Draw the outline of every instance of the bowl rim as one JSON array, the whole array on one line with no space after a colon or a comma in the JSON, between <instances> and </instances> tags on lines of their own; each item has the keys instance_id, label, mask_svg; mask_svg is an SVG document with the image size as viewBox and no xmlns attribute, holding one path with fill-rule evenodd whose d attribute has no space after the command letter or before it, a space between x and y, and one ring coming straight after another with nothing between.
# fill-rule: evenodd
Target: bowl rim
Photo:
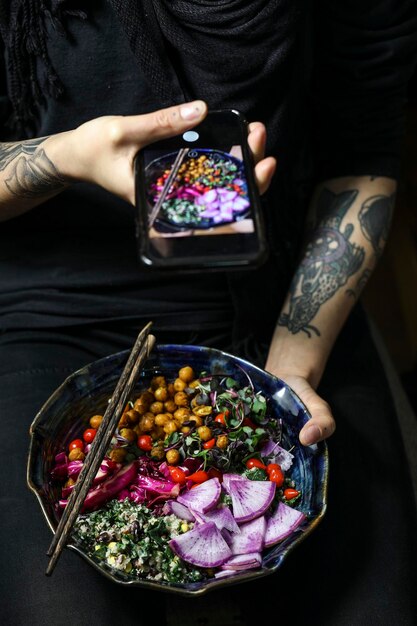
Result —
<instances>
[{"instance_id":1,"label":"bowl rim","mask_svg":"<svg viewBox=\"0 0 417 626\"><path fill-rule=\"evenodd\" d=\"M115 576L104 566L96 562L89 556L75 543L69 543L64 546L78 554L104 576L116 584L128 587L148 588L153 590L177 594L188 597L193 596L200 596L217 588L257 579L274 573L279 569L289 553L293 551L317 526L323 518L326 512L328 503L327 496L328 491L329 459L327 442L323 441L308 447L317 451L320 446L323 465L322 472L323 476L322 483L319 487L322 497L322 505L319 512L309 523L308 527L295 535L290 535L291 541L280 554L278 563L270 568L264 567L260 569L238 572L233 576L217 579L209 579L202 587L195 589L177 586L167 583L142 579L125 580ZM73 380L86 374L91 366L122 359L129 354L131 350L127 349L106 356L88 363L70 374L63 381L52 393L37 412L29 428L29 434L30 438L26 471L26 478L28 487L36 496L47 524L54 535L56 527L49 518L41 493L32 479L31 472L33 466L37 433L37 427L44 414L59 397L63 389ZM182 344L156 344L152 354L169 350L185 350L197 353L209 351L219 356L230 359L242 366L246 365L264 375L266 374L286 389L296 400L305 414L308 421L311 415L305 404L298 395L286 382L247 360L222 350L205 346Z\"/></svg>"}]
</instances>

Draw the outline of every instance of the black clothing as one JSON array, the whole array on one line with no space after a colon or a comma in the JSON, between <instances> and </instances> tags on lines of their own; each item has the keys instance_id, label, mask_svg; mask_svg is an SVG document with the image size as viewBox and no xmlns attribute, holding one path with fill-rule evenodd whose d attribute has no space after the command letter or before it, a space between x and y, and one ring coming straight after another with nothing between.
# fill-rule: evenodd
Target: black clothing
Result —
<instances>
[{"instance_id":1,"label":"black clothing","mask_svg":"<svg viewBox=\"0 0 417 626\"><path fill-rule=\"evenodd\" d=\"M253 331L254 320L249 318L246 303L255 299L264 314L261 341L269 341L297 254L297 243L312 185L319 176L360 174L397 175L401 118L407 78L411 75L417 28L414 2L361 2L361 10L354 13L351 3L314 2L312 7L285 1L246 3L239 0L217 3L158 0L155 5L165 43L178 69L178 82L189 96L206 97L211 107L235 105L251 119L262 119L268 125L269 151L278 156L279 166L266 217L272 253L268 264L257 272L199 277L154 275L141 271L136 259L132 207L101 190L88 185L77 185L28 214L2 225L0 231L0 327L4 329L91 323L104 318L143 321L151 316L162 327L193 328L234 322L237 340ZM66 16L67 38L48 21L48 57L66 90L58 101L46 93L47 108L42 108L33 135L44 136L72 128L89 119L106 114L126 115L153 110L161 105L146 47L138 61L129 47L133 45L137 55L149 21L139 12L133 22L129 10L142 11L142 3L116 2L81 3L52 0L51 8L88 9L88 20ZM234 58L247 58L247 62L220 63L223 51ZM230 37L230 15L239 20L235 38ZM265 24L252 14L252 4L258 6ZM38 59L38 76L46 73L42 59ZM140 34L133 42L128 23ZM221 20L222 28L213 29L214 18ZM3 33L8 21L0 14ZM203 38L204 52L198 46L198 36ZM181 28L179 18L186 20L187 29ZM10 7L15 9L22 0L14 0ZM318 26L313 32L313 16ZM317 157L315 174L312 160Z\"/></svg>"},{"instance_id":2,"label":"black clothing","mask_svg":"<svg viewBox=\"0 0 417 626\"><path fill-rule=\"evenodd\" d=\"M59 100L44 92L48 108L41 108L32 135L42 136L70 129L92 118L108 114L130 115L149 111L168 103L149 77L162 40L175 64L174 95L207 98L210 107L234 105L252 119L264 118L269 132L269 151L278 156L279 166L266 217L272 252L268 263L255 272L194 275L143 272L136 261L132 206L88 184L78 184L35 209L0 226L0 415L3 428L1 449L0 514L2 622L9 626L149 624L141 606L151 608L153 624L163 624L164 595L119 588L109 583L74 554L65 553L51 580L44 577L44 552L51 540L35 498L24 486L28 427L42 403L70 372L99 357L130 347L141 323L153 318L158 341L212 345L251 358L261 364L295 261L307 201L314 182L330 175L397 175L402 106L416 43L416 13L412 0L376 2L274 2L156 0L153 4L161 29L156 49L145 48L155 40L146 36L147 20L131 23L128 12L151 6L149 2L42 0L42 7L87 9L88 19L65 17L66 38L46 18L49 71L55 70L65 90ZM228 590L243 607L249 624L260 621L331 626L414 624L415 513L400 435L388 388L360 311L353 313L337 344L319 391L333 407L339 430L330 442L330 502L324 521L274 576ZM211 24L232 14L240 17L238 38L224 41ZM0 1L0 31L6 34L5 59L11 61L8 33L8 8L13 12L22 0ZM45 58L35 57L40 86L46 71ZM221 62L219 42L237 63ZM270 17L265 27L255 18L263 12ZM3 97L1 112L11 111L7 96ZM197 43L200 36L209 52L205 57ZM213 592L213 610L224 594ZM261 31L252 30L246 16L252 17ZM177 22L185 10L186 30ZM235 54L240 41L251 46ZM251 15L252 4L260 9Z\"/></svg>"}]
</instances>

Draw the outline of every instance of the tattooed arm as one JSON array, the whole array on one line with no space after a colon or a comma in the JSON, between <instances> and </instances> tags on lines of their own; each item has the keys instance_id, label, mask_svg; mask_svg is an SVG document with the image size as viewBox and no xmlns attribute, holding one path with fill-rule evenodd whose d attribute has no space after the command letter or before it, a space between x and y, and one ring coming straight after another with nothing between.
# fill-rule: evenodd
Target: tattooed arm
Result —
<instances>
[{"instance_id":1,"label":"tattooed arm","mask_svg":"<svg viewBox=\"0 0 417 626\"><path fill-rule=\"evenodd\" d=\"M157 140L183 133L203 120L207 112L207 105L201 101L196 101L142 115L130 116L104 116L87 122L74 130L38 139L13 143L0 143L0 222L15 217L57 194L73 181L83 181L96 184L132 204L135 203L134 162L137 152L144 146ZM275 159L271 157L264 158L266 135L265 127L259 121L249 125L248 142L255 158L255 175L261 194L267 189L275 168Z\"/></svg>"},{"instance_id":2,"label":"tattooed arm","mask_svg":"<svg viewBox=\"0 0 417 626\"><path fill-rule=\"evenodd\" d=\"M353 177L330 180L319 186L313 198L309 213L306 241L300 261L276 327L267 362L266 369L288 382L302 398L314 416L300 434L300 440L305 444L313 443L332 434L335 424L329 407L314 391L320 380L336 338L383 250L387 237L395 198L396 182L388 178Z\"/></svg>"}]
</instances>

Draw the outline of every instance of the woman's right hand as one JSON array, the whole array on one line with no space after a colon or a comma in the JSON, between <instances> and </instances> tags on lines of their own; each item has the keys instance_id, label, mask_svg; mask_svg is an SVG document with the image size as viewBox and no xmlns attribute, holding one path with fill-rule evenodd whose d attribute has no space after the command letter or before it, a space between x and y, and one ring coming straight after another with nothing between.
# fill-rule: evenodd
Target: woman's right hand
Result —
<instances>
[{"instance_id":1,"label":"woman's right hand","mask_svg":"<svg viewBox=\"0 0 417 626\"><path fill-rule=\"evenodd\" d=\"M134 177L134 160L138 151L148 144L183 133L201 122L207 114L207 105L202 101L195 101L146 114L131 116L105 116L88 121L69 133L50 137L44 142L43 147L61 174L69 181L82 181L94 183L134 204L135 200Z\"/></svg>"}]
</instances>

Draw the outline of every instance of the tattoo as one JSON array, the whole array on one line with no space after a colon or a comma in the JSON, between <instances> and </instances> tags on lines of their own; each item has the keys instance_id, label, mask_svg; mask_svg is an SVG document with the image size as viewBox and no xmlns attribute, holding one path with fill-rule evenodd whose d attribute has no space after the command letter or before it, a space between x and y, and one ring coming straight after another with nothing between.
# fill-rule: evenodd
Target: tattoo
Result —
<instances>
[{"instance_id":1,"label":"tattoo","mask_svg":"<svg viewBox=\"0 0 417 626\"><path fill-rule=\"evenodd\" d=\"M38 198L65 188L66 182L52 162L48 157L42 148L35 153L24 152L26 156L21 156L13 163L10 176L4 181L10 193L21 198Z\"/></svg>"},{"instance_id":2,"label":"tattoo","mask_svg":"<svg viewBox=\"0 0 417 626\"><path fill-rule=\"evenodd\" d=\"M35 155L34 154L39 145L47 139L47 137L42 137L18 143L0 143L0 171L2 171L18 156L22 154L29 156Z\"/></svg>"},{"instance_id":3,"label":"tattoo","mask_svg":"<svg viewBox=\"0 0 417 626\"><path fill-rule=\"evenodd\" d=\"M395 200L395 193L390 196L382 195L372 196L363 203L358 216L362 232L371 243L376 256L380 257L387 240L389 227L392 216Z\"/></svg>"},{"instance_id":4,"label":"tattoo","mask_svg":"<svg viewBox=\"0 0 417 626\"><path fill-rule=\"evenodd\" d=\"M320 331L310 323L316 315L323 304L328 300L346 283L350 276L357 272L363 263L365 255L364 249L349 241L354 229L353 224L348 224L341 231L341 223L348 210L354 202L358 194L358 190L346 191L336 194L325 188L319 197L317 205L317 226L308 244L302 261L294 277L289 293L290 299L288 312L281 315L278 324L287 327L290 332L295 334L303 330L310 338L314 332L319 337Z\"/></svg>"}]
</instances>

